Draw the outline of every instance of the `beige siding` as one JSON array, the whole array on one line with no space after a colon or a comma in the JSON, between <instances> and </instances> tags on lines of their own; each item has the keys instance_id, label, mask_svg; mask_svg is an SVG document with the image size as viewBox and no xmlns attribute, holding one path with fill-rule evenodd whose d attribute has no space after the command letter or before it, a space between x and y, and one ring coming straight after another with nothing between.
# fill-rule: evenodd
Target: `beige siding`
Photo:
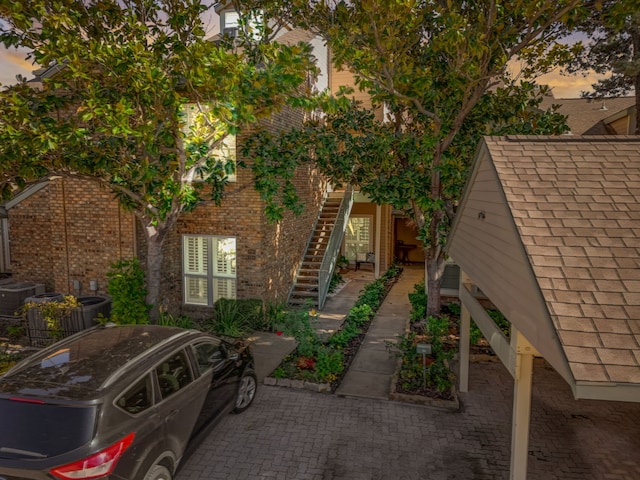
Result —
<instances>
[{"instance_id":1,"label":"beige siding","mask_svg":"<svg viewBox=\"0 0 640 480\"><path fill-rule=\"evenodd\" d=\"M485 154L483 160L479 165L470 190L465 198L465 203L461 208L455 227L455 233L447 250L452 257L497 307L511 322L516 323L524 335L565 378L570 378L560 346L556 338L545 338L552 328L541 328L551 322L548 316L512 219L500 188L496 173Z\"/></svg>"}]
</instances>

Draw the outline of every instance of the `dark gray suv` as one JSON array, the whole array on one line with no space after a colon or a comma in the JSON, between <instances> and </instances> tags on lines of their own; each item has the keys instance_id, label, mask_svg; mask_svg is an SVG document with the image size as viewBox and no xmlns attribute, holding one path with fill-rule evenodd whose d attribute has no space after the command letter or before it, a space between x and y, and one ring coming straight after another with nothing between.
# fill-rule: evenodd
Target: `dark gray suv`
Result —
<instances>
[{"instance_id":1,"label":"dark gray suv","mask_svg":"<svg viewBox=\"0 0 640 480\"><path fill-rule=\"evenodd\" d=\"M257 387L252 356L248 348L235 347L219 338L198 331L150 325L111 326L93 328L63 340L25 359L0 378L0 480L33 479L95 479L148 480L171 479L184 457L222 416L230 411L241 412L251 404Z\"/></svg>"}]
</instances>

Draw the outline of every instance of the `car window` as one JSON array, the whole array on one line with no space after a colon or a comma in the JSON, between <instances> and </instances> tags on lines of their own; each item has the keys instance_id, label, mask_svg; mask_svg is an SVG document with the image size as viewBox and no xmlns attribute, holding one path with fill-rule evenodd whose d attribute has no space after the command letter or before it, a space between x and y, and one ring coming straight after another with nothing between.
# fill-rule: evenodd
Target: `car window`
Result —
<instances>
[{"instance_id":1,"label":"car window","mask_svg":"<svg viewBox=\"0 0 640 480\"><path fill-rule=\"evenodd\" d=\"M0 445L3 451L0 455L5 458L27 458L31 460L56 456L78 448L91 441L93 437L96 421L97 405L83 406L48 403L43 403L29 399L16 398L0 399Z\"/></svg>"},{"instance_id":2,"label":"car window","mask_svg":"<svg viewBox=\"0 0 640 480\"><path fill-rule=\"evenodd\" d=\"M152 394L151 379L149 375L147 375L141 379L132 387L123 394L116 402L117 406L129 413L133 414L137 414L151 407L152 403Z\"/></svg>"},{"instance_id":3,"label":"car window","mask_svg":"<svg viewBox=\"0 0 640 480\"><path fill-rule=\"evenodd\" d=\"M156 368L160 389L163 399L172 395L176 392L190 383L193 379L186 354L187 353L181 350L165 360Z\"/></svg>"},{"instance_id":4,"label":"car window","mask_svg":"<svg viewBox=\"0 0 640 480\"><path fill-rule=\"evenodd\" d=\"M201 343L194 345L194 349L200 374L204 373L210 369L214 368L222 362L224 357L224 353L220 345L208 342L204 343Z\"/></svg>"}]
</instances>

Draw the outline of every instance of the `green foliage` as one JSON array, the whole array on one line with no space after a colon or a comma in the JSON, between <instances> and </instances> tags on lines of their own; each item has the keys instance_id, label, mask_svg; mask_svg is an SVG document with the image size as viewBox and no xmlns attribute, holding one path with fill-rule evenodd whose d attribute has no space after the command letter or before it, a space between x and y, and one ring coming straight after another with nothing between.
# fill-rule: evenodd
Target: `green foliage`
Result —
<instances>
[{"instance_id":1,"label":"green foliage","mask_svg":"<svg viewBox=\"0 0 640 480\"><path fill-rule=\"evenodd\" d=\"M75 176L92 181L111 191L123 207L135 213L147 238L147 288L152 320L157 321L162 243L181 215L207 200L220 204L235 160L221 147L226 139L284 107L304 104L310 82L317 70L310 46L304 43L287 45L269 41L266 35L261 42L242 37L242 45L209 41L202 16L211 6L200 1L94 0L69 0L65 1L31 0L0 8L0 42L6 47L17 47L36 63L51 68L42 80L42 88L31 88L25 83L0 91L0 166L3 174L0 180L0 194L9 195L16 188L47 175Z\"/></svg>"},{"instance_id":2,"label":"green foliage","mask_svg":"<svg viewBox=\"0 0 640 480\"><path fill-rule=\"evenodd\" d=\"M342 328L331 336L328 341L329 345L339 348L343 348L346 347L351 339L359 335L361 331L356 322L347 322Z\"/></svg>"},{"instance_id":3,"label":"green foliage","mask_svg":"<svg viewBox=\"0 0 640 480\"><path fill-rule=\"evenodd\" d=\"M336 271L334 271L331 277L328 289L328 293L333 293L340 284L344 282L344 280L341 274Z\"/></svg>"},{"instance_id":4,"label":"green foliage","mask_svg":"<svg viewBox=\"0 0 640 480\"><path fill-rule=\"evenodd\" d=\"M380 278L365 285L354 305L356 307L366 305L370 307L372 311L377 311L386 294L386 278Z\"/></svg>"},{"instance_id":5,"label":"green foliage","mask_svg":"<svg viewBox=\"0 0 640 480\"><path fill-rule=\"evenodd\" d=\"M411 307L410 316L410 321L415 322L423 320L426 318L427 302L427 295L425 289L425 285L424 280L414 285L414 289L408 295Z\"/></svg>"},{"instance_id":6,"label":"green foliage","mask_svg":"<svg viewBox=\"0 0 640 480\"><path fill-rule=\"evenodd\" d=\"M214 317L212 321L211 327L215 334L238 338L246 336L251 332L251 328L247 312L242 310L236 300L221 298L214 304Z\"/></svg>"},{"instance_id":7,"label":"green foliage","mask_svg":"<svg viewBox=\"0 0 640 480\"><path fill-rule=\"evenodd\" d=\"M81 306L76 297L71 295L64 297L62 301L32 302L25 303L21 308L21 312L25 319L30 315L32 310L37 310L46 326L48 336L54 341L60 340L64 335L63 321L71 316L72 310Z\"/></svg>"},{"instance_id":8,"label":"green foliage","mask_svg":"<svg viewBox=\"0 0 640 480\"><path fill-rule=\"evenodd\" d=\"M196 327L193 319L189 317L185 316L175 316L165 311L161 311L160 316L158 321L158 325L176 327L188 329L192 329Z\"/></svg>"},{"instance_id":9,"label":"green foliage","mask_svg":"<svg viewBox=\"0 0 640 480\"><path fill-rule=\"evenodd\" d=\"M343 364L344 356L342 351L326 347L323 347L318 350L315 367L315 373L317 381L324 382L331 382L337 379L338 375L345 369Z\"/></svg>"},{"instance_id":10,"label":"green foliage","mask_svg":"<svg viewBox=\"0 0 640 480\"><path fill-rule=\"evenodd\" d=\"M0 343L0 375L2 375L23 357L23 354L8 345L4 343Z\"/></svg>"},{"instance_id":11,"label":"green foliage","mask_svg":"<svg viewBox=\"0 0 640 480\"><path fill-rule=\"evenodd\" d=\"M346 256L342 255L340 256L339 256L336 262L336 268L339 269L348 268L350 263L348 258Z\"/></svg>"},{"instance_id":12,"label":"green foliage","mask_svg":"<svg viewBox=\"0 0 640 480\"><path fill-rule=\"evenodd\" d=\"M485 135L526 134L558 134L565 130L564 118L552 110L542 111L538 107L546 90L530 82L520 82L508 75L507 63L519 55L529 62L527 74L547 70L568 55L566 47L556 42L562 32L559 22L570 22L586 12L582 0L560 0L556 2L506 1L497 8L494 2L388 2L384 1L312 2L305 0L245 0L242 4L257 5L269 14L284 19L285 23L318 31L331 49L334 66L354 73L357 88L372 99L373 108L369 109L349 100L352 96L345 87L333 96L324 94L317 97L313 107L323 109L326 115L321 123L314 116L301 128L287 131L278 136L259 131L244 146L244 155L259 159L254 167L258 188L264 200L275 209L297 204L291 172L300 164L313 163L335 183L351 183L378 204L387 204L404 211L415 224L425 248L425 259L435 265L444 262L443 249L478 142ZM428 296L427 315L439 313L438 294ZM373 110L383 105L387 114L382 122ZM432 289L439 268L429 268Z\"/></svg>"},{"instance_id":13,"label":"green foliage","mask_svg":"<svg viewBox=\"0 0 640 480\"><path fill-rule=\"evenodd\" d=\"M640 84L640 52L638 48L640 44L640 13L637 0L603 0L598 8L575 25L569 26L569 31L576 31L588 35L590 41L577 44L572 56L568 60L568 70L573 73L578 72L593 71L604 76L592 85L592 92L583 92L583 96L593 98L616 97L626 95ZM640 118L639 108L636 117ZM637 128L640 129L640 121ZM640 133L637 129L636 134Z\"/></svg>"},{"instance_id":14,"label":"green foliage","mask_svg":"<svg viewBox=\"0 0 640 480\"><path fill-rule=\"evenodd\" d=\"M453 356L454 352L445 348L443 338L448 334L448 321L446 317L441 318L429 317L427 324L428 336L420 336L415 332L411 332L398 336L396 344L387 344L388 348L396 353L401 359L401 365L399 375L399 381L403 389L411 391L421 391L425 388L435 387L438 392L446 392L451 388L453 375L447 363ZM427 357L427 363L423 363L423 357L417 353L417 343L431 343L432 354Z\"/></svg>"},{"instance_id":15,"label":"green foliage","mask_svg":"<svg viewBox=\"0 0 640 480\"><path fill-rule=\"evenodd\" d=\"M310 381L325 382L335 382L344 369L344 350L354 338L359 336L365 331L386 294L389 284L402 270L393 267L380 279L366 285L355 304L350 310L343 322L342 327L324 342L320 337L311 319L317 315L316 309L287 311L279 317L275 327L286 334L295 338L298 345L294 354L288 356L273 373L275 378L297 378Z\"/></svg>"},{"instance_id":16,"label":"green foliage","mask_svg":"<svg viewBox=\"0 0 640 480\"><path fill-rule=\"evenodd\" d=\"M144 324L149 323L149 313L150 307L145 301L147 293L145 286L145 275L138 259L134 258L129 260L120 260L111 264L111 269L107 272L108 284L108 291L111 297L111 311L110 320L118 324Z\"/></svg>"}]
</instances>

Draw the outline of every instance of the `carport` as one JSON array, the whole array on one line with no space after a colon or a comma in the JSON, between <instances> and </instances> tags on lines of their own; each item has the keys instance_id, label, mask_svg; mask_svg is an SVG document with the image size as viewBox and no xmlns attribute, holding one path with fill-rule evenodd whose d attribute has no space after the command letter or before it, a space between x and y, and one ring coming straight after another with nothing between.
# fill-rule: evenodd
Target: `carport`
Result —
<instances>
[{"instance_id":1,"label":"carport","mask_svg":"<svg viewBox=\"0 0 640 480\"><path fill-rule=\"evenodd\" d=\"M576 399L589 399L640 402L640 138L629 136L595 136L583 137L567 135L553 137L512 136L484 138L481 143L448 240L447 252L461 268L460 300L462 304L460 362L460 391L468 391L469 327L472 318L514 379L510 479L526 480L533 356L543 357L569 384ZM511 323L510 336L505 336L476 299L480 292L488 298Z\"/></svg>"}]
</instances>

